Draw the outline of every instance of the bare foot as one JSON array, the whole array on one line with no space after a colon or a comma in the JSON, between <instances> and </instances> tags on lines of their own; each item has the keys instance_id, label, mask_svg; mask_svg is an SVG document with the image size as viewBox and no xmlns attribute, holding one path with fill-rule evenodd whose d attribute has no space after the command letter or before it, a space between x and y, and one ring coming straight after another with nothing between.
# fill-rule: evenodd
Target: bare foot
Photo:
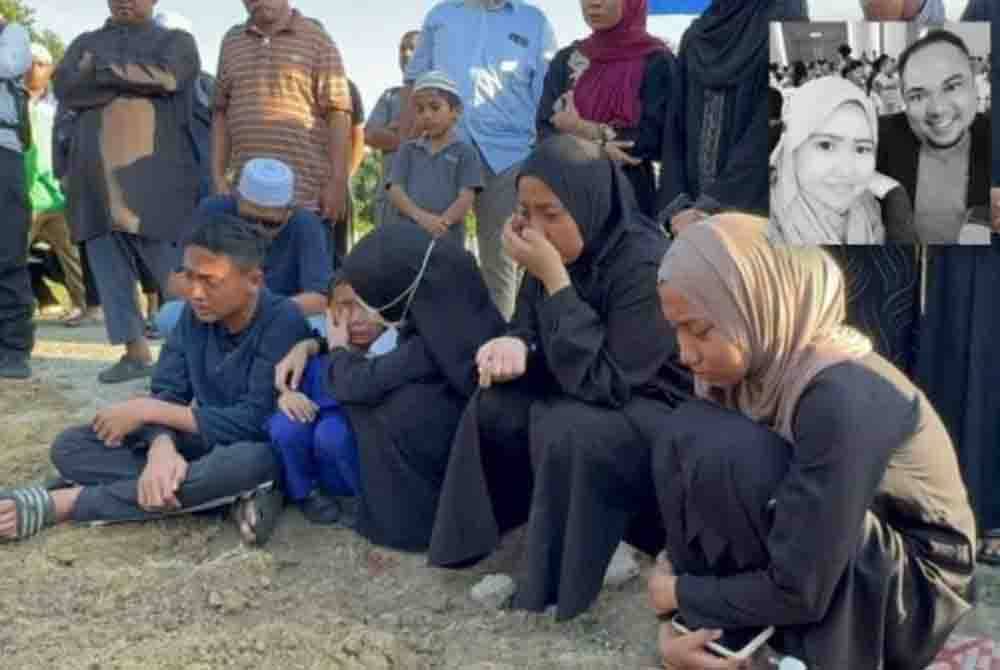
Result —
<instances>
[{"instance_id":1,"label":"bare foot","mask_svg":"<svg viewBox=\"0 0 1000 670\"><path fill-rule=\"evenodd\" d=\"M16 506L14 502L9 500L2 500L0 503L0 539L4 539L8 540L16 538L17 532L17 523Z\"/></svg>"}]
</instances>

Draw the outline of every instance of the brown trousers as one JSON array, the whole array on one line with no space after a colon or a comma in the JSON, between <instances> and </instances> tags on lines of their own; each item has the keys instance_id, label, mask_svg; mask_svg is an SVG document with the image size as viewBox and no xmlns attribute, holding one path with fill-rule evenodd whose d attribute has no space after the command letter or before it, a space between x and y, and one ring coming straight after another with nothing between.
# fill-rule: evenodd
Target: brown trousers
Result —
<instances>
[{"instance_id":1,"label":"brown trousers","mask_svg":"<svg viewBox=\"0 0 1000 670\"><path fill-rule=\"evenodd\" d=\"M67 220L64 211L33 215L28 241L29 246L37 240L44 241L50 245L63 270L66 288L73 306L82 309L86 309L86 296L79 249L72 241Z\"/></svg>"}]
</instances>

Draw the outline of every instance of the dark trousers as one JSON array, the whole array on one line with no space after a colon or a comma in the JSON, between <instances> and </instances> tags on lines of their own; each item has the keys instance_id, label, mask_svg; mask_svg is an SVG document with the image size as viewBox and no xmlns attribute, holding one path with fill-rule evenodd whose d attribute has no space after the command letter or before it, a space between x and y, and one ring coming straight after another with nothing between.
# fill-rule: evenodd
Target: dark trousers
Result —
<instances>
[{"instance_id":1,"label":"dark trousers","mask_svg":"<svg viewBox=\"0 0 1000 670\"><path fill-rule=\"evenodd\" d=\"M24 358L29 357L34 345L34 325L32 320L34 303L29 270L27 265L28 241L31 219L27 197L23 154L0 147L0 206L2 213L0 224L0 354L8 354Z\"/></svg>"},{"instance_id":2,"label":"dark trousers","mask_svg":"<svg viewBox=\"0 0 1000 670\"><path fill-rule=\"evenodd\" d=\"M86 241L86 251L103 306L109 342L114 345L130 343L143 338L145 333L145 323L138 305L135 286L145 272L155 279L155 285L149 289L164 288L169 274L179 266L181 258L179 246L174 243L146 238L122 232L112 232Z\"/></svg>"},{"instance_id":3,"label":"dark trousers","mask_svg":"<svg viewBox=\"0 0 1000 670\"><path fill-rule=\"evenodd\" d=\"M162 518L164 514L143 510L138 503L138 481L147 463L147 450L141 444L108 449L91 429L91 425L70 428L60 434L52 445L51 459L63 479L83 487L73 512L73 520L78 523L140 521ZM248 442L210 448L197 437L185 436L178 439L177 449L189 463L187 476L178 493L183 512L222 506L279 478L279 468L269 444Z\"/></svg>"}]
</instances>

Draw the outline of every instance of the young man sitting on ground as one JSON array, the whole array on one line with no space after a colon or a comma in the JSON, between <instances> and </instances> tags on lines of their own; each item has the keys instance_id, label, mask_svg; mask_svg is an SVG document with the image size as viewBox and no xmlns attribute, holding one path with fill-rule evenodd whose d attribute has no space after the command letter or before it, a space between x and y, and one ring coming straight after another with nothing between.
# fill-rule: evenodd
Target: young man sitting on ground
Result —
<instances>
[{"instance_id":1,"label":"young man sitting on ground","mask_svg":"<svg viewBox=\"0 0 1000 670\"><path fill-rule=\"evenodd\" d=\"M0 491L0 540L23 540L46 527L69 521L80 523L142 521L237 502L235 513L244 541L261 545L269 537L282 504L281 495L271 484L280 474L264 426L276 407L274 367L296 343L311 334L297 306L262 287L261 262L266 244L254 228L228 215L203 215L184 250L183 273L187 302L174 331L164 346L152 378L152 397L132 399L100 410L91 424L66 429L54 442L50 456L63 481L55 491L36 486Z\"/></svg>"}]
</instances>

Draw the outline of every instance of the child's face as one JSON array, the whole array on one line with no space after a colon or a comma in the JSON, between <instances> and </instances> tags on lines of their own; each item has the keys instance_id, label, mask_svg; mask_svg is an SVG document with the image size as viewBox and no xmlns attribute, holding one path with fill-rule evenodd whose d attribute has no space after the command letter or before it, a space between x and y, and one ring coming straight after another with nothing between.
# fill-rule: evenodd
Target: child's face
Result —
<instances>
[{"instance_id":1,"label":"child's face","mask_svg":"<svg viewBox=\"0 0 1000 670\"><path fill-rule=\"evenodd\" d=\"M346 321L349 341L351 345L366 351L376 339L387 329L378 319L377 315L371 313L363 307L351 285L345 282L341 282L335 287L330 307L332 318L339 321Z\"/></svg>"},{"instance_id":2,"label":"child's face","mask_svg":"<svg viewBox=\"0 0 1000 670\"><path fill-rule=\"evenodd\" d=\"M451 129L457 121L459 114L459 110L451 106L446 98L435 90L425 89L414 93L413 102L415 109L417 122L422 130L427 134L430 139L438 139L444 137Z\"/></svg>"}]
</instances>

